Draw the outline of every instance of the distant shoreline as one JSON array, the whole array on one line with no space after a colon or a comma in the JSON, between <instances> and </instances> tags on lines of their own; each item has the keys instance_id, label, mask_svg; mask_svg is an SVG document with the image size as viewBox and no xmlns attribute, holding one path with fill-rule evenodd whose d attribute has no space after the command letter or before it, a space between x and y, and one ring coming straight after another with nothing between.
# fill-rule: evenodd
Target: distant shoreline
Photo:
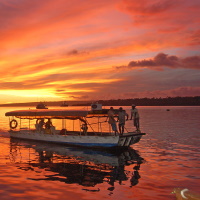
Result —
<instances>
[{"instance_id":1,"label":"distant shoreline","mask_svg":"<svg viewBox=\"0 0 200 200\"><path fill-rule=\"evenodd\" d=\"M138 106L200 106L200 96L197 96L193 97L177 97L157 98L141 98L127 99L107 100L103 100L95 101L105 106L130 106L134 104ZM63 102L64 101L47 102L49 101L45 102L32 102L18 103L4 104L0 104L0 107L18 107L22 106L26 107L27 106L36 107L38 103L44 103L47 107L50 106L61 106ZM66 103L70 106L90 106L94 101L66 101Z\"/></svg>"},{"instance_id":2,"label":"distant shoreline","mask_svg":"<svg viewBox=\"0 0 200 200\"><path fill-rule=\"evenodd\" d=\"M26 107L30 106L35 107L40 103L42 103L46 105L47 106L59 106L63 105L63 101L56 101L52 102L52 101L50 102L46 101L42 101L40 102L31 102L17 103L1 104L0 103L0 107L17 107L24 106L24 107L28 106ZM90 101L66 101L66 104L70 106L71 106L75 104L83 103L87 103Z\"/></svg>"}]
</instances>

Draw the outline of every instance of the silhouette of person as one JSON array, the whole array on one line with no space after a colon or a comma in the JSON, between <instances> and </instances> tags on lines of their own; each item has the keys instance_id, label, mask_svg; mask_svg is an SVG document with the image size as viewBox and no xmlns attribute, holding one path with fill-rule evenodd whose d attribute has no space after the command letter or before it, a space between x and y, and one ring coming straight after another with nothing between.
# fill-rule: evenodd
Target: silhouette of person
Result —
<instances>
[{"instance_id":1,"label":"silhouette of person","mask_svg":"<svg viewBox=\"0 0 200 200\"><path fill-rule=\"evenodd\" d=\"M122 136L124 132L125 121L128 120L128 115L125 110L124 111L122 107L120 107L119 110L118 117L119 123L118 127L119 125L119 131Z\"/></svg>"},{"instance_id":2,"label":"silhouette of person","mask_svg":"<svg viewBox=\"0 0 200 200\"><path fill-rule=\"evenodd\" d=\"M47 119L49 120L45 123L45 128L47 129L51 129L50 128L52 125L51 119Z\"/></svg>"},{"instance_id":3,"label":"silhouette of person","mask_svg":"<svg viewBox=\"0 0 200 200\"><path fill-rule=\"evenodd\" d=\"M114 130L115 134L116 136L118 132L116 124L116 120L114 118L114 111L113 107L110 107L110 110L108 112L108 123L111 125L113 132Z\"/></svg>"},{"instance_id":4,"label":"silhouette of person","mask_svg":"<svg viewBox=\"0 0 200 200\"><path fill-rule=\"evenodd\" d=\"M45 124L44 119L41 119L38 124L38 128L40 132L44 129L43 127Z\"/></svg>"},{"instance_id":5,"label":"silhouette of person","mask_svg":"<svg viewBox=\"0 0 200 200\"><path fill-rule=\"evenodd\" d=\"M137 130L139 133L140 129L139 117L139 113L138 110L135 105L132 105L131 114L131 119L130 117L131 121L133 118L133 123L136 128L136 132Z\"/></svg>"}]
</instances>

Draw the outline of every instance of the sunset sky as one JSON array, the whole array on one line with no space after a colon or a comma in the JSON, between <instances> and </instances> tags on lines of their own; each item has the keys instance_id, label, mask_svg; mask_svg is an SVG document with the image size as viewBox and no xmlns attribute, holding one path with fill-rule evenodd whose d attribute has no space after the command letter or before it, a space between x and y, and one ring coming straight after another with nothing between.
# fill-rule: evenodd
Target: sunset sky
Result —
<instances>
[{"instance_id":1,"label":"sunset sky","mask_svg":"<svg viewBox=\"0 0 200 200\"><path fill-rule=\"evenodd\" d=\"M152 97L200 96L200 0L94 0L33 0L0 0L0 103L28 102L39 101L82 100L117 99Z\"/></svg>"}]
</instances>

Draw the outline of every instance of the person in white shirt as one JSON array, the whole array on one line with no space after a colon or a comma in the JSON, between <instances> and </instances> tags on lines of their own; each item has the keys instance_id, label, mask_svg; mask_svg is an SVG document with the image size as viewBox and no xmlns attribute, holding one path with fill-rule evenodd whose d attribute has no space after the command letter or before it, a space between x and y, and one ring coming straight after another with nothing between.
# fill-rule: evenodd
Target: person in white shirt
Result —
<instances>
[{"instance_id":1,"label":"person in white shirt","mask_svg":"<svg viewBox=\"0 0 200 200\"><path fill-rule=\"evenodd\" d=\"M116 124L116 120L114 118L114 111L113 107L110 107L110 108L108 112L108 123L111 125L112 129L115 133L116 136L118 132Z\"/></svg>"},{"instance_id":2,"label":"person in white shirt","mask_svg":"<svg viewBox=\"0 0 200 200\"><path fill-rule=\"evenodd\" d=\"M119 125L119 131L122 136L124 132L125 121L129 120L128 119L128 115L125 110L124 111L122 107L119 108L118 118L119 122L118 127Z\"/></svg>"},{"instance_id":3,"label":"person in white shirt","mask_svg":"<svg viewBox=\"0 0 200 200\"><path fill-rule=\"evenodd\" d=\"M139 116L138 110L135 105L132 105L131 113L131 117L130 120L134 119L133 120L133 123L136 128L136 131L140 131Z\"/></svg>"}]
</instances>

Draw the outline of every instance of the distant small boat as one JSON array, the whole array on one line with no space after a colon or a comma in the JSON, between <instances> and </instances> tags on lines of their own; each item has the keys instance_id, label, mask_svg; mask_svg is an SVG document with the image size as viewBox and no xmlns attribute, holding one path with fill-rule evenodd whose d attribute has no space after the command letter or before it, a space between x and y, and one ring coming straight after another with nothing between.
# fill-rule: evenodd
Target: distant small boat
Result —
<instances>
[{"instance_id":1,"label":"distant small boat","mask_svg":"<svg viewBox=\"0 0 200 200\"><path fill-rule=\"evenodd\" d=\"M36 107L36 109L48 109L44 103L40 102Z\"/></svg>"},{"instance_id":2,"label":"distant small boat","mask_svg":"<svg viewBox=\"0 0 200 200\"><path fill-rule=\"evenodd\" d=\"M59 106L64 107L68 107L68 105L66 101L62 101L64 102Z\"/></svg>"},{"instance_id":3,"label":"distant small boat","mask_svg":"<svg viewBox=\"0 0 200 200\"><path fill-rule=\"evenodd\" d=\"M166 109L166 111L170 111L170 109Z\"/></svg>"}]
</instances>

